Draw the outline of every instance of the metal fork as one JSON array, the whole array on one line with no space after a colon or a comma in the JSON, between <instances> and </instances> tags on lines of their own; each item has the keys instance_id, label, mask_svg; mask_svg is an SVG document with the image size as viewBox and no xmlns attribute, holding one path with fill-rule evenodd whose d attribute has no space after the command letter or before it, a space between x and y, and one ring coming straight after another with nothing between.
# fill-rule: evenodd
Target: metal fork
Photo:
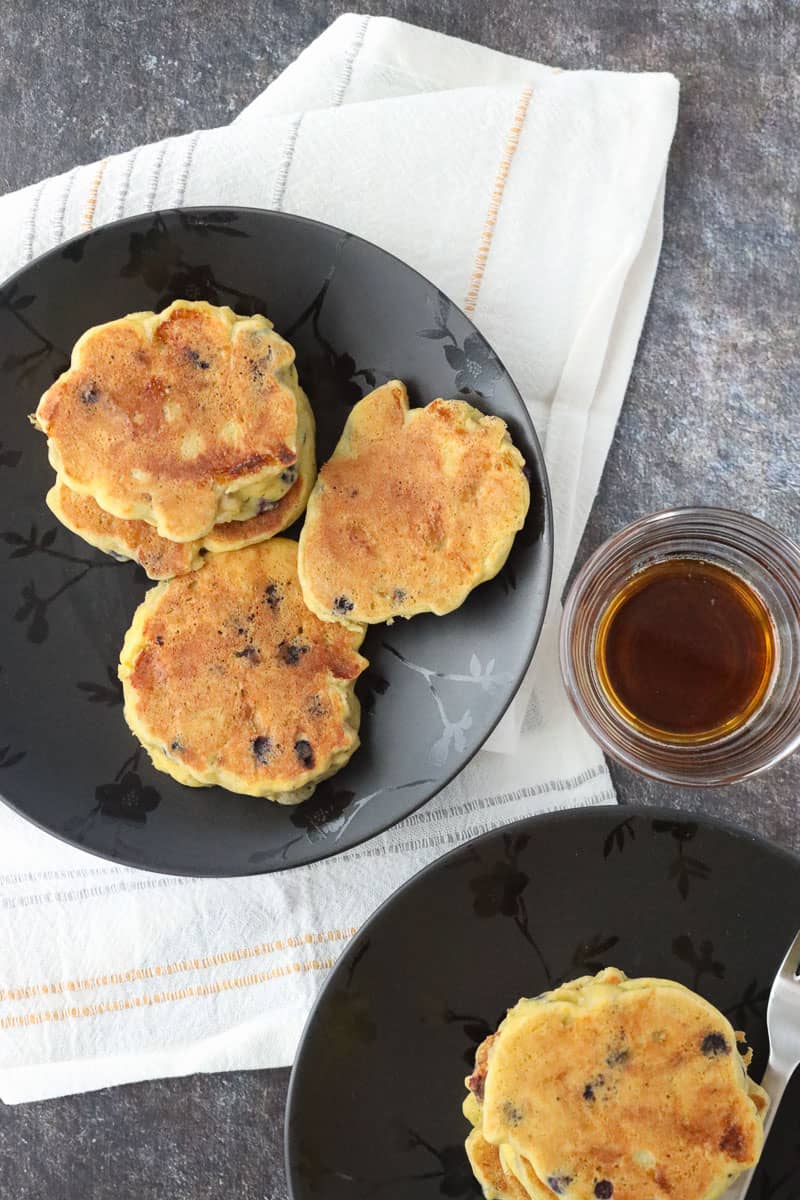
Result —
<instances>
[{"instance_id":1,"label":"metal fork","mask_svg":"<svg viewBox=\"0 0 800 1200\"><path fill-rule=\"evenodd\" d=\"M800 932L798 932L773 982L767 1008L767 1024L770 1048L769 1061L761 1083L770 1098L770 1105L764 1120L764 1135L766 1139L785 1089L800 1061ZM725 1195L723 1200L746 1200L756 1167L738 1178Z\"/></svg>"}]
</instances>

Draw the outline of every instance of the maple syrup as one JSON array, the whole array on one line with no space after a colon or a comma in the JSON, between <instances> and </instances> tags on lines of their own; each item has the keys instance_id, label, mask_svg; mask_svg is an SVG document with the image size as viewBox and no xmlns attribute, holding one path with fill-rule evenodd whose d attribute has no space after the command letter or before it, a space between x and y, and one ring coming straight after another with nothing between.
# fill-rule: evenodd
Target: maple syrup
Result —
<instances>
[{"instance_id":1,"label":"maple syrup","mask_svg":"<svg viewBox=\"0 0 800 1200\"><path fill-rule=\"evenodd\" d=\"M698 744L725 737L742 727L762 704L770 688L776 656L775 631L769 611L759 595L743 579L727 569L698 559L678 558L654 563L627 580L601 613L595 640L595 666L601 687L620 715L640 733L664 742Z\"/></svg>"}]
</instances>

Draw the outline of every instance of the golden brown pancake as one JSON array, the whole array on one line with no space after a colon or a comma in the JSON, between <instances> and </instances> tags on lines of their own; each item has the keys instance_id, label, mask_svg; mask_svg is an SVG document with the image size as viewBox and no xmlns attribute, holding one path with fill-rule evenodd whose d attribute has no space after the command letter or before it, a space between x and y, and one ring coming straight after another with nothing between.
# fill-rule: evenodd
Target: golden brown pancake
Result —
<instances>
[{"instance_id":1,"label":"golden brown pancake","mask_svg":"<svg viewBox=\"0 0 800 1200\"><path fill-rule=\"evenodd\" d=\"M279 537L257 545L209 558L203 570L155 586L139 607L124 641L119 670L124 692L126 721L153 759L154 765L188 786L218 786L291 805L309 797L318 781L344 766L358 745L359 706L354 693L355 680L368 664L358 652L365 631L319 621L304 605L297 578L295 542Z\"/></svg>"},{"instance_id":2,"label":"golden brown pancake","mask_svg":"<svg viewBox=\"0 0 800 1200\"><path fill-rule=\"evenodd\" d=\"M89 329L74 345L70 368L43 394L33 421L48 436L49 460L65 484L73 490L93 497L102 509L124 520L142 520L155 526L159 535L174 541L191 541L204 537L217 522L254 516L254 498L278 499L293 485L297 450L299 388L292 349L262 316L238 317L227 307L177 300L161 313L138 313Z\"/></svg>"},{"instance_id":3,"label":"golden brown pancake","mask_svg":"<svg viewBox=\"0 0 800 1200\"><path fill-rule=\"evenodd\" d=\"M529 1200L529 1195L512 1173L506 1172L502 1166L498 1149L486 1141L479 1129L473 1129L466 1140L465 1147L472 1170L482 1189L485 1200Z\"/></svg>"},{"instance_id":4,"label":"golden brown pancake","mask_svg":"<svg viewBox=\"0 0 800 1200\"><path fill-rule=\"evenodd\" d=\"M675 982L657 979L629 979L612 967L596 976L579 979L533 1000L521 1000L479 1050L474 1074L466 1081L472 1094L468 1116L498 1153L501 1168L515 1176L530 1196L555 1195L575 1200L711 1200L723 1193L734 1177L757 1161L762 1147L766 1094L746 1076L747 1062L737 1049L737 1035L724 1016L704 999Z\"/></svg>"},{"instance_id":5,"label":"golden brown pancake","mask_svg":"<svg viewBox=\"0 0 800 1200\"><path fill-rule=\"evenodd\" d=\"M189 542L173 542L159 536L155 528L143 521L126 521L108 514L89 496L74 492L59 478L46 497L47 504L62 523L93 546L117 558L135 560L152 580L167 579L199 569L208 554L238 549L271 538L290 526L304 511L316 473L313 417L304 397L303 404L308 411L300 437L296 481L285 495L276 501L261 501L264 512L247 520L226 522L215 526L204 538Z\"/></svg>"},{"instance_id":6,"label":"golden brown pancake","mask_svg":"<svg viewBox=\"0 0 800 1200\"><path fill-rule=\"evenodd\" d=\"M409 410L405 385L395 380L371 393L354 407L332 457L321 470L309 502L306 522L300 540L299 572L306 604L323 619L373 623L429 611L442 615L458 607L474 587L496 575L505 562L516 532L522 527L529 504L529 490L522 457L511 442L505 423L458 400L435 400L426 407Z\"/></svg>"}]
</instances>

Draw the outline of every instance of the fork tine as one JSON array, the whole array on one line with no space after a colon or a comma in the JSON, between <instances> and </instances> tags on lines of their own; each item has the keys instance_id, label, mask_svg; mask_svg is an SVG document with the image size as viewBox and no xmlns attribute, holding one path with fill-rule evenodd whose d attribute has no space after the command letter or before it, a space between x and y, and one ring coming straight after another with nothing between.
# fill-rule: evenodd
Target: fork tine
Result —
<instances>
[{"instance_id":1,"label":"fork tine","mask_svg":"<svg viewBox=\"0 0 800 1200\"><path fill-rule=\"evenodd\" d=\"M795 937L786 955L779 972L779 976L785 980L796 981L800 984L800 980L797 977L800 966L800 930Z\"/></svg>"}]
</instances>

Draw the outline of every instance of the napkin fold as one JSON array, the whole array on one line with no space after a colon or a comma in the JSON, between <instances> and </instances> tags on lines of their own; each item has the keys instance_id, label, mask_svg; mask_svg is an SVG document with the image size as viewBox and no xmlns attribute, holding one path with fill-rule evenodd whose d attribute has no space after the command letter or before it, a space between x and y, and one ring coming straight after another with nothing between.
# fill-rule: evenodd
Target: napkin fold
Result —
<instances>
[{"instance_id":1,"label":"napkin fold","mask_svg":"<svg viewBox=\"0 0 800 1200\"><path fill-rule=\"evenodd\" d=\"M67 237L128 214L180 205L254 205L320 218L376 242L417 268L472 315L520 387L543 444L552 485L556 541L553 593L537 655L519 694L486 749L434 801L382 836L334 859L274 876L236 880L194 880L154 875L109 864L50 838L5 808L0 809L0 1097L10 1104L157 1076L288 1064L317 990L348 938L400 883L448 849L488 829L547 808L613 802L614 794L602 755L572 715L557 672L557 635L560 595L600 479L640 335L660 251L665 169L677 113L678 85L672 75L559 71L383 18L342 16L229 125L137 148L0 198L0 277Z\"/></svg>"}]
</instances>

